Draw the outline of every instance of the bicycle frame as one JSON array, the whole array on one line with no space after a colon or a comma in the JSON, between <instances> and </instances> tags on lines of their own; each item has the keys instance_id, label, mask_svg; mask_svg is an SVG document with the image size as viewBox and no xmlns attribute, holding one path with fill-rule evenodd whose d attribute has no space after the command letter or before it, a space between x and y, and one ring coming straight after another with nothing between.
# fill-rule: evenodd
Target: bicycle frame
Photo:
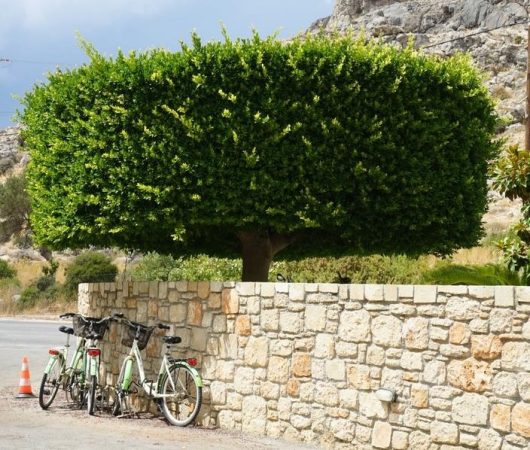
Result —
<instances>
[{"instance_id":1,"label":"bicycle frame","mask_svg":"<svg viewBox=\"0 0 530 450\"><path fill-rule=\"evenodd\" d=\"M146 380L142 357L137 343L137 339L134 339L133 344L128 355L123 362L120 377L120 379L123 372L123 385L120 387L125 390L129 389L132 379L134 362L136 362L140 379L140 385L145 392L152 398L158 399L166 397L171 397L171 395L165 395L158 392L161 382L168 376L173 389L176 389L170 374L170 369L176 361L169 360L165 353L158 373L157 382ZM188 366L197 382L198 386L202 387L202 379L196 369L190 366L183 360L182 362Z\"/></svg>"},{"instance_id":2,"label":"bicycle frame","mask_svg":"<svg viewBox=\"0 0 530 450\"><path fill-rule=\"evenodd\" d=\"M66 362L68 358L70 343L70 335L67 334L67 340L65 346L58 350L58 353L51 356L43 373L49 374L53 368L57 363L61 364L61 375L65 375L71 376L73 371L76 370L83 369L79 365L84 362L85 340L84 338L80 338L77 345L75 353L73 355L69 366L66 366ZM82 370L83 374L84 370Z\"/></svg>"}]
</instances>

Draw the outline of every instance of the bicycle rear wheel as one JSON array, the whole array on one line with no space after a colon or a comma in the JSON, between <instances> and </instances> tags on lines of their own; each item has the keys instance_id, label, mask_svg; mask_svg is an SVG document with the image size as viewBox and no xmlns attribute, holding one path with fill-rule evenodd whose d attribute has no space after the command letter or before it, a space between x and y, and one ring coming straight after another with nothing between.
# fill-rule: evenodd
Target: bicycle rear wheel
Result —
<instances>
[{"instance_id":1,"label":"bicycle rear wheel","mask_svg":"<svg viewBox=\"0 0 530 450\"><path fill-rule=\"evenodd\" d=\"M41 382L39 392L39 404L42 409L46 410L53 402L56 396L58 391L61 384L62 360L56 358L56 361L52 363L49 373L44 373Z\"/></svg>"},{"instance_id":2,"label":"bicycle rear wheel","mask_svg":"<svg viewBox=\"0 0 530 450\"><path fill-rule=\"evenodd\" d=\"M169 373L162 382L162 385L159 394L163 395L160 401L160 405L163 413L170 424L177 426L186 426L193 422L198 415L202 402L202 387L198 385L192 372L185 364L176 364L170 368Z\"/></svg>"},{"instance_id":3,"label":"bicycle rear wheel","mask_svg":"<svg viewBox=\"0 0 530 450\"><path fill-rule=\"evenodd\" d=\"M87 410L89 414L90 415L94 415L95 409L96 394L97 386L97 378L94 374L90 377L90 381L87 392Z\"/></svg>"}]
</instances>

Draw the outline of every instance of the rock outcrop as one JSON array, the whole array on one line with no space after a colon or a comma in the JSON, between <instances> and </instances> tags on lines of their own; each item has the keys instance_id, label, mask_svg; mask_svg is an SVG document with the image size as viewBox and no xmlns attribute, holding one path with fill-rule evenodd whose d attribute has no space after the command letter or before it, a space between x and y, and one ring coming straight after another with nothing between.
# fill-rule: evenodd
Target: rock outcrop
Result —
<instances>
[{"instance_id":1,"label":"rock outcrop","mask_svg":"<svg viewBox=\"0 0 530 450\"><path fill-rule=\"evenodd\" d=\"M440 2L433 0L336 0L332 15L316 21L310 28L310 33L321 29L328 31L363 30L369 36L378 37L387 42L395 42L404 46L413 35L416 47L422 48L427 52L446 56L460 51L469 52L478 66L486 72L487 83L493 96L498 100L498 110L506 119L508 124L517 125L523 121L525 113L525 79L527 54L526 45L526 24L528 20L528 14L522 0L450 0L446 2ZM518 132L512 137L517 141L521 140Z\"/></svg>"}]
</instances>

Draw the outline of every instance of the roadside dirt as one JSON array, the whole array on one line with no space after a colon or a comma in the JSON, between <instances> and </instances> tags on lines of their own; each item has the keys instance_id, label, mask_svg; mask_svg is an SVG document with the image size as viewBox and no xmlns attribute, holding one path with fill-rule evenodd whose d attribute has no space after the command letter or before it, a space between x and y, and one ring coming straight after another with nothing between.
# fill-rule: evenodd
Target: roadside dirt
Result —
<instances>
[{"instance_id":1,"label":"roadside dirt","mask_svg":"<svg viewBox=\"0 0 530 450\"><path fill-rule=\"evenodd\" d=\"M0 449L32 449L36 448L73 449L97 448L114 449L147 449L145 448L203 450L207 449L224 450L243 448L252 448L252 450L299 450L316 448L274 439L247 435L241 433L222 430L193 427L180 428L168 425L161 417L156 417L150 414L144 414L131 418L116 418L106 413L99 413L93 417L89 416L86 411L73 409L65 400L62 391L54 403L47 412L40 409L37 398L15 399L16 388L5 388L0 390Z\"/></svg>"}]
</instances>

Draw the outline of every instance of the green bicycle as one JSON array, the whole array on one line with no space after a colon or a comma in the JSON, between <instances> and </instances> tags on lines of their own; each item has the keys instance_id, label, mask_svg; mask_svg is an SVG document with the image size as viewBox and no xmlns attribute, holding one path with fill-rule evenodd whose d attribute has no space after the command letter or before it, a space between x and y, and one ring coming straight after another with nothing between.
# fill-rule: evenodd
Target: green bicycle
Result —
<instances>
[{"instance_id":1,"label":"green bicycle","mask_svg":"<svg viewBox=\"0 0 530 450\"><path fill-rule=\"evenodd\" d=\"M59 327L59 331L66 334L66 342L63 348L49 348L50 358L44 372L41 382L39 392L39 404L42 409L47 409L51 406L60 387L66 392L66 398L81 407L83 402L84 371L85 361L85 350L86 340L81 334L78 323L81 319L82 315L75 313L67 313L60 315L60 319L72 318L74 327L69 327L63 326ZM79 337L76 348L69 365L67 365L68 356L70 345L70 338L73 334Z\"/></svg>"},{"instance_id":2,"label":"green bicycle","mask_svg":"<svg viewBox=\"0 0 530 450\"><path fill-rule=\"evenodd\" d=\"M195 368L197 362L196 358L182 359L175 359L170 356L170 346L181 342L181 338L177 336L165 336L161 338L166 345L166 351L163 357L159 371L157 381L146 380L141 353L147 345L153 331L157 328L167 330L171 327L161 324L149 326L130 321L121 315L114 315L121 318L123 323L127 326L127 336L122 340L122 344L131 347L128 355L123 361L115 390L115 397L112 412L116 416L130 409L128 402L129 395L136 392L135 386L142 388L148 397L156 400L162 412L169 423L176 426L186 426L193 422L199 413L202 402L202 392L203 382L199 373ZM134 366L135 362L138 368L139 382L134 381Z\"/></svg>"}]
</instances>

